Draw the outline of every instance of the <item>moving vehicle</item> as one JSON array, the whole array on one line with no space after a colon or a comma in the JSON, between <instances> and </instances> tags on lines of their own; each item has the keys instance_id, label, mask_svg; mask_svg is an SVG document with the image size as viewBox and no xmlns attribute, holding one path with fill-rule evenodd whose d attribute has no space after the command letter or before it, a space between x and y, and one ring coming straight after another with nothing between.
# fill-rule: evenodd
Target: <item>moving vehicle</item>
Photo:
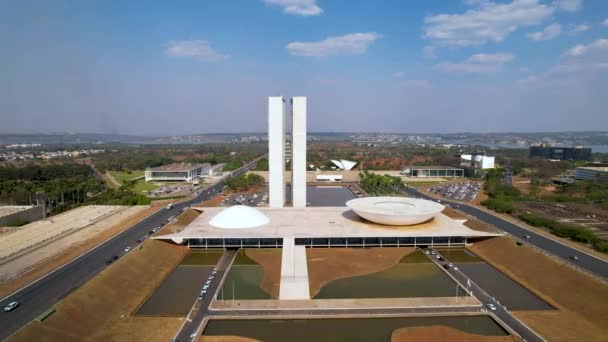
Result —
<instances>
[{"instance_id":1,"label":"moving vehicle","mask_svg":"<svg viewBox=\"0 0 608 342\"><path fill-rule=\"evenodd\" d=\"M131 247L129 246L125 248L124 251L125 252L129 252L131 249Z\"/></svg>"},{"instance_id":2,"label":"moving vehicle","mask_svg":"<svg viewBox=\"0 0 608 342\"><path fill-rule=\"evenodd\" d=\"M530 235L525 235L523 236L527 239L530 239Z\"/></svg>"},{"instance_id":3,"label":"moving vehicle","mask_svg":"<svg viewBox=\"0 0 608 342\"><path fill-rule=\"evenodd\" d=\"M490 303L489 302L486 306L492 311L496 311L496 306L494 304Z\"/></svg>"},{"instance_id":4,"label":"moving vehicle","mask_svg":"<svg viewBox=\"0 0 608 342\"><path fill-rule=\"evenodd\" d=\"M9 312L13 310L19 306L20 304L20 303L16 301L12 301L14 302L10 302L4 309L4 312Z\"/></svg>"},{"instance_id":5,"label":"moving vehicle","mask_svg":"<svg viewBox=\"0 0 608 342\"><path fill-rule=\"evenodd\" d=\"M571 259L575 261L579 260L579 257L576 255L574 255L570 257Z\"/></svg>"},{"instance_id":6,"label":"moving vehicle","mask_svg":"<svg viewBox=\"0 0 608 342\"><path fill-rule=\"evenodd\" d=\"M171 203L167 205L166 208L168 210L172 209L173 205L172 203Z\"/></svg>"}]
</instances>

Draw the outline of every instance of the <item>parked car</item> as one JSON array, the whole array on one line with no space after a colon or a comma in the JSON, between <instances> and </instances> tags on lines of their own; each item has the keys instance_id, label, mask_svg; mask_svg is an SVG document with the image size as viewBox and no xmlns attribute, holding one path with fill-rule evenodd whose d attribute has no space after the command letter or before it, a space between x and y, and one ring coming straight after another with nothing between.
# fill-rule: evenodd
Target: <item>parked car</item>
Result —
<instances>
[{"instance_id":1,"label":"parked car","mask_svg":"<svg viewBox=\"0 0 608 342\"><path fill-rule=\"evenodd\" d=\"M10 302L4 309L4 312L9 312L13 310L19 306L20 304L20 303L16 301L12 301L14 302Z\"/></svg>"}]
</instances>

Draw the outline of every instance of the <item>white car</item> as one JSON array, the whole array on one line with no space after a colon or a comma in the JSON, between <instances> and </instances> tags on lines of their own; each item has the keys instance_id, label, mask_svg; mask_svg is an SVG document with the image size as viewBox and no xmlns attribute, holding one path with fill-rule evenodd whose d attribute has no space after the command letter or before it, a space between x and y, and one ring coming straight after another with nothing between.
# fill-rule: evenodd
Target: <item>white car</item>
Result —
<instances>
[{"instance_id":1,"label":"white car","mask_svg":"<svg viewBox=\"0 0 608 342\"><path fill-rule=\"evenodd\" d=\"M129 252L131 249L131 247L129 246L125 248L124 251L125 252Z\"/></svg>"},{"instance_id":2,"label":"white car","mask_svg":"<svg viewBox=\"0 0 608 342\"><path fill-rule=\"evenodd\" d=\"M486 305L491 311L496 311L496 306L494 304L490 303Z\"/></svg>"},{"instance_id":3,"label":"white car","mask_svg":"<svg viewBox=\"0 0 608 342\"><path fill-rule=\"evenodd\" d=\"M15 301L14 301L10 303L4 308L4 312L9 312L13 310L19 306L20 304L19 302Z\"/></svg>"}]
</instances>

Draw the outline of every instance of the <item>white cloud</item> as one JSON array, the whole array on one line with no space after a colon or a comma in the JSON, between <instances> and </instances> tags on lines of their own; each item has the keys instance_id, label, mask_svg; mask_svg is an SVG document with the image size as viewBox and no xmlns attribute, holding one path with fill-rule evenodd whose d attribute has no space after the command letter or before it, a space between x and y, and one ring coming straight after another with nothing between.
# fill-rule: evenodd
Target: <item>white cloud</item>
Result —
<instances>
[{"instance_id":1,"label":"white cloud","mask_svg":"<svg viewBox=\"0 0 608 342\"><path fill-rule=\"evenodd\" d=\"M586 24L581 24L577 25L573 25L569 26L568 33L571 35L576 35L576 34L584 32L590 29L591 27L590 25Z\"/></svg>"},{"instance_id":2,"label":"white cloud","mask_svg":"<svg viewBox=\"0 0 608 342\"><path fill-rule=\"evenodd\" d=\"M553 2L555 7L563 11L569 11L571 12L580 10L582 6L582 0L554 0Z\"/></svg>"},{"instance_id":3,"label":"white cloud","mask_svg":"<svg viewBox=\"0 0 608 342\"><path fill-rule=\"evenodd\" d=\"M398 72L396 72L391 75L394 78L401 78L405 75L404 72L400 71Z\"/></svg>"},{"instance_id":4,"label":"white cloud","mask_svg":"<svg viewBox=\"0 0 608 342\"><path fill-rule=\"evenodd\" d=\"M324 11L316 4L316 0L264 0L265 3L269 5L274 5L282 7L284 12L288 14L294 15L307 16L314 16L319 15Z\"/></svg>"},{"instance_id":5,"label":"white cloud","mask_svg":"<svg viewBox=\"0 0 608 342\"><path fill-rule=\"evenodd\" d=\"M608 71L608 38L599 39L588 44L580 44L573 47L566 51L561 57L558 63L545 72L538 75L532 75L524 79L517 82L517 84L526 86L535 85L537 86L542 85L563 84L568 77L581 78L591 75L595 76L601 71Z\"/></svg>"},{"instance_id":6,"label":"white cloud","mask_svg":"<svg viewBox=\"0 0 608 342\"><path fill-rule=\"evenodd\" d=\"M444 62L436 64L432 67L436 70L448 72L458 72L481 73L490 73L500 71L505 64L513 60L514 56L508 53L496 53L494 54L476 54L471 56L462 62L457 63L449 62Z\"/></svg>"},{"instance_id":7,"label":"white cloud","mask_svg":"<svg viewBox=\"0 0 608 342\"><path fill-rule=\"evenodd\" d=\"M540 41L549 40L555 38L560 35L562 29L560 24L551 24L546 27L541 31L534 32L527 34L528 38L534 41Z\"/></svg>"},{"instance_id":8,"label":"white cloud","mask_svg":"<svg viewBox=\"0 0 608 342\"><path fill-rule=\"evenodd\" d=\"M608 18L606 19L603 21L602 20L601 26L608 27Z\"/></svg>"},{"instance_id":9,"label":"white cloud","mask_svg":"<svg viewBox=\"0 0 608 342\"><path fill-rule=\"evenodd\" d=\"M437 59L437 55L435 54L435 50L436 48L432 46L426 46L423 48L423 52L424 58L429 59Z\"/></svg>"},{"instance_id":10,"label":"white cloud","mask_svg":"<svg viewBox=\"0 0 608 342\"><path fill-rule=\"evenodd\" d=\"M323 40L314 42L291 42L286 46L290 54L299 56L318 57L323 57L339 55L355 55L365 53L370 45L382 36L380 34L373 32L368 32L366 33L355 33L334 37L329 37Z\"/></svg>"},{"instance_id":11,"label":"white cloud","mask_svg":"<svg viewBox=\"0 0 608 342\"><path fill-rule=\"evenodd\" d=\"M498 42L502 41L509 35L521 27L537 25L551 17L555 9L536 0L514 0L510 3L498 3L490 1L484 1L478 2L479 8L459 14L443 14L428 16L424 19L424 37L443 45L461 46L478 45L489 41Z\"/></svg>"},{"instance_id":12,"label":"white cloud","mask_svg":"<svg viewBox=\"0 0 608 342\"><path fill-rule=\"evenodd\" d=\"M222 54L214 50L207 41L201 40L187 40L185 41L172 41L168 43L165 50L165 54L172 57L183 57L196 59L196 60L212 62L224 60L232 57L228 54Z\"/></svg>"},{"instance_id":13,"label":"white cloud","mask_svg":"<svg viewBox=\"0 0 608 342\"><path fill-rule=\"evenodd\" d=\"M584 44L580 44L573 47L566 52L564 56L575 57L581 57L593 55L598 54L602 57L606 57L606 62L608 62L608 39L599 39L595 41L586 45Z\"/></svg>"}]
</instances>

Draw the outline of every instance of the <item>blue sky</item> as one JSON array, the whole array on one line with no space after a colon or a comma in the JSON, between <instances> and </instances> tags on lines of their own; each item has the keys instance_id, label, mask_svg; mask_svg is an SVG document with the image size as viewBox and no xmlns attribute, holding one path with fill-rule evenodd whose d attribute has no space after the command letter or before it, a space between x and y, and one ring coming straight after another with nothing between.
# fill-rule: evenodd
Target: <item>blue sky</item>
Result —
<instances>
[{"instance_id":1,"label":"blue sky","mask_svg":"<svg viewBox=\"0 0 608 342\"><path fill-rule=\"evenodd\" d=\"M142 134L184 134L210 132L265 132L267 95L309 96L309 131L459 132L608 130L607 95L608 77L608 3L604 0L375 0L265 0L127 1L5 1L0 4L0 76L0 102L1 132L34 132L67 131Z\"/></svg>"}]
</instances>

